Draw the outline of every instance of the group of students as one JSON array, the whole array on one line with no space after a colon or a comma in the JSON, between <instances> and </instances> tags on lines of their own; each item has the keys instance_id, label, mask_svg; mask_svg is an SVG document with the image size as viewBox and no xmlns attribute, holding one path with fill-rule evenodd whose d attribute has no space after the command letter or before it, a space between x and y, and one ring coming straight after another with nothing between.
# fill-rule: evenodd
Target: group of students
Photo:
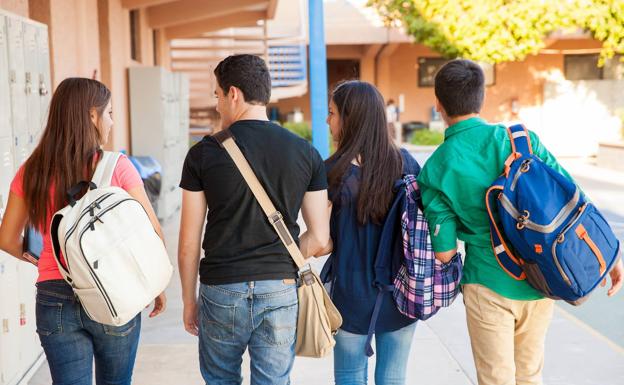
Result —
<instances>
[{"instance_id":1,"label":"group of students","mask_svg":"<svg viewBox=\"0 0 624 385\"><path fill-rule=\"evenodd\" d=\"M436 258L445 263L456 254L458 238L466 242L462 289L479 385L541 384L545 336L553 311L553 304L525 282L510 278L497 263L492 251L484 195L488 186L500 173L511 148L504 125L489 124L479 116L485 93L483 71L469 60L453 60L440 69L435 78L436 108L448 125L444 142L422 168L408 152L397 147L389 134L384 99L373 85L359 81L344 81L332 89L327 120L336 151L326 162L309 143L267 119L266 109L271 93L270 75L264 60L250 54L227 57L215 69L217 106L223 130L229 130L307 258L331 254L323 272L323 280L331 285L330 293L344 320L335 337L334 376L336 385L367 384L367 332L378 292L372 281L382 229L395 193L393 184L405 174L417 175ZM241 384L242 354L248 349L252 384L288 384L295 356L298 301L298 270L231 158L214 137L208 135L190 149L184 163L180 185L183 190L178 258L184 305L183 328L199 338L200 370L206 384ZM96 384L130 384L140 332L141 314L124 326L114 327L91 321L61 275L53 258L49 230L51 214L67 204L64 192L93 173L113 125L110 90L95 80L75 78L63 80L52 97L48 122L39 145L14 178L0 232L0 248L24 262L22 230L29 224L41 230L45 242L38 264L36 311L37 332L47 357L54 385L91 384L94 360ZM375 384L406 384L406 368L417 321L400 314L390 297L383 302L374 331L376 349ZM123 188L145 208L157 232L163 236L139 176L125 155L117 163L111 184ZM533 152L548 165L569 176L532 132ZM611 296L621 288L624 269L621 259L611 271ZM157 297L150 318L165 310L165 293ZM297 220L300 211L307 229L301 236Z\"/></svg>"}]
</instances>

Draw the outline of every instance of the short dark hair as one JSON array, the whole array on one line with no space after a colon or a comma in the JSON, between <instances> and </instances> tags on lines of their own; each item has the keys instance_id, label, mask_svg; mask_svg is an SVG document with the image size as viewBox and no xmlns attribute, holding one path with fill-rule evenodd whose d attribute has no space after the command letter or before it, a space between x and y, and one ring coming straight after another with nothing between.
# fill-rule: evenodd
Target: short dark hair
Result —
<instances>
[{"instance_id":1,"label":"short dark hair","mask_svg":"<svg viewBox=\"0 0 624 385\"><path fill-rule=\"evenodd\" d=\"M231 86L237 87L242 92L246 102L252 104L268 105L271 94L271 80L268 68L264 60L255 55L245 54L228 56L218 64L214 71L218 84L225 94L227 94Z\"/></svg>"},{"instance_id":2,"label":"short dark hair","mask_svg":"<svg viewBox=\"0 0 624 385\"><path fill-rule=\"evenodd\" d=\"M483 103L485 90L484 87L485 81L484 74L480 66L476 63L472 61L463 59L457 59L446 63L438 72L435 77L435 94L440 103L449 117L461 116L480 112Z\"/></svg>"}]
</instances>

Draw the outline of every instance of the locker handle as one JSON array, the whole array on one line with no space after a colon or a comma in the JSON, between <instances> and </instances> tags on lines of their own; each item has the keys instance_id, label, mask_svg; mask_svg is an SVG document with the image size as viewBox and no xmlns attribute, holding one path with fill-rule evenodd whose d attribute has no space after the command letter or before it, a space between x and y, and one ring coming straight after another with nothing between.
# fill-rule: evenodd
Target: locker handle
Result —
<instances>
[{"instance_id":1,"label":"locker handle","mask_svg":"<svg viewBox=\"0 0 624 385\"><path fill-rule=\"evenodd\" d=\"M41 96L45 96L48 95L49 91L47 89L45 82L44 76L45 75L41 74L39 76L39 93Z\"/></svg>"},{"instance_id":2,"label":"locker handle","mask_svg":"<svg viewBox=\"0 0 624 385\"><path fill-rule=\"evenodd\" d=\"M32 93L32 87L31 74L27 72L26 74L25 91L26 94L29 95Z\"/></svg>"}]
</instances>

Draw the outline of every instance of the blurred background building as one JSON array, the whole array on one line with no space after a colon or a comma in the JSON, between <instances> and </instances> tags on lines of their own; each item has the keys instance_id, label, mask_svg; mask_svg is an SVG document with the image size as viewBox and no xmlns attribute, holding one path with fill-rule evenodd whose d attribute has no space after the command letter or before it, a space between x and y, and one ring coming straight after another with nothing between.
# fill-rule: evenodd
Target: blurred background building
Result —
<instances>
[{"instance_id":1,"label":"blurred background building","mask_svg":"<svg viewBox=\"0 0 624 385\"><path fill-rule=\"evenodd\" d=\"M76 76L99 79L112 90L115 125L107 148L137 156L151 156L160 164L161 186L157 204L160 219L170 218L180 206L179 174L188 147L218 126L213 70L217 63L230 54L243 53L257 54L267 61L272 77L272 99L268 109L269 117L306 138L327 133L324 116L314 116L319 124L312 128L311 104L342 79L360 79L375 84L387 100L393 99L398 107L398 118L403 128L403 140L422 145L414 131L436 136L432 143L440 142L444 126L434 109L433 77L446 60L396 27L386 27L374 10L361 0L0 0L0 219L5 208L11 178L36 145L44 125L51 94L63 79ZM523 60L493 65L483 64L487 80L487 94L482 116L491 121L521 121L540 134L543 142L557 155L582 157L598 155L599 162L610 167L622 167L622 128L624 117L624 65L617 54L602 67L597 66L602 43L581 30L551 33L539 53ZM25 383L44 358L35 333L34 301L36 270L0 252L0 385ZM309 47L311 29L325 48L327 60L319 65ZM309 74L322 73L326 66L327 77L312 85ZM320 15L308 8L309 3L324 6ZM324 30L313 23L324 18Z\"/></svg>"}]
</instances>

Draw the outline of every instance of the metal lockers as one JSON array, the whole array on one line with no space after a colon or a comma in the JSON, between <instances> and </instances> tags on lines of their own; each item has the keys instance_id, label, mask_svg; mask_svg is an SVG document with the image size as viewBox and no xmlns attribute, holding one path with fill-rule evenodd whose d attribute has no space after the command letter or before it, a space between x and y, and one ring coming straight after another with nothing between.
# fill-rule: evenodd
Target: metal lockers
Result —
<instances>
[{"instance_id":1,"label":"metal lockers","mask_svg":"<svg viewBox=\"0 0 624 385\"><path fill-rule=\"evenodd\" d=\"M19 355L16 353L19 348L19 304L17 295L9 295L6 293L16 293L18 284L18 272L17 267L19 262L14 258L5 254L0 251L0 292L4 294L0 303L0 384L14 384L19 373Z\"/></svg>"},{"instance_id":2,"label":"metal lockers","mask_svg":"<svg viewBox=\"0 0 624 385\"><path fill-rule=\"evenodd\" d=\"M47 30L45 25L0 10L0 221L8 200L10 184L16 171L28 157L40 137L47 115L48 106L50 99L50 63ZM14 385L27 380L24 375L28 374L43 353L36 333L35 304L37 269L0 251L0 385Z\"/></svg>"},{"instance_id":3,"label":"metal lockers","mask_svg":"<svg viewBox=\"0 0 624 385\"><path fill-rule=\"evenodd\" d=\"M129 69L130 91L130 109L132 144L132 151L134 155L154 156L162 167L162 187L157 209L158 218L165 219L172 215L181 205L181 191L178 186L184 157L179 156L188 152L189 119L189 81L187 77L178 73L171 73L160 67L133 67Z\"/></svg>"},{"instance_id":4,"label":"metal lockers","mask_svg":"<svg viewBox=\"0 0 624 385\"><path fill-rule=\"evenodd\" d=\"M9 88L5 86L9 84L7 36L6 29L6 17L0 14L0 84L4 85L0 89L0 138L12 136L10 108L11 109Z\"/></svg>"}]
</instances>

